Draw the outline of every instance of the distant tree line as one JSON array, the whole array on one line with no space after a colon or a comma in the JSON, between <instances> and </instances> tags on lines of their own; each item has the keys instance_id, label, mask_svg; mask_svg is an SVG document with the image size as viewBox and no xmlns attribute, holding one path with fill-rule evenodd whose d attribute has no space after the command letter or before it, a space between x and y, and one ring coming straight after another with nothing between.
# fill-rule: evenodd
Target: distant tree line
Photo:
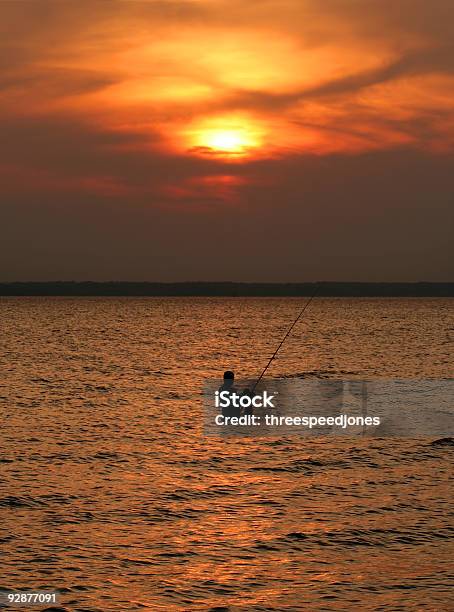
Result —
<instances>
[{"instance_id":1,"label":"distant tree line","mask_svg":"<svg viewBox=\"0 0 454 612\"><path fill-rule=\"evenodd\" d=\"M53 282L0 282L0 296L167 296L191 296L262 297L289 297L310 296L314 291L317 283L251 283L229 282L178 282L174 283L114 281L104 282L94 282L57 281ZM380 282L376 283L360 282L319 282L317 295L329 297L454 297L454 282Z\"/></svg>"}]
</instances>

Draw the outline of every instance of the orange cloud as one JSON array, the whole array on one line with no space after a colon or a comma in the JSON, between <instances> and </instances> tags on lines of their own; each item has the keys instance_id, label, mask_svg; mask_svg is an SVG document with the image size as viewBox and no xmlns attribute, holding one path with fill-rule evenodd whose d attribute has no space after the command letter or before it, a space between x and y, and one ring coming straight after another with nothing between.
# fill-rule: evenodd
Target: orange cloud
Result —
<instances>
[{"instance_id":1,"label":"orange cloud","mask_svg":"<svg viewBox=\"0 0 454 612\"><path fill-rule=\"evenodd\" d=\"M48 5L48 23L42 25L30 3L3 3L0 9L4 17L1 46L11 59L4 67L1 111L15 115L54 114L96 122L105 129L141 131L161 135L161 141L149 145L194 154L205 148L215 152L217 141L225 149L229 140L233 147L254 150L256 155L273 157L298 152L321 154L390 148L400 146L453 148L452 120L447 117L442 131L436 114L453 115L452 95L454 62L447 18L454 17L453 3L438 0L432 8L426 3L403 0L398 14L389 0L371 5L367 3L305 0L273 1L264 5L235 2L228 4L221 1L201 0L197 2L181 2L97 4L92 10L62 3ZM246 117L234 134L227 119L233 115ZM217 136L202 127L216 123ZM398 17L407 7L406 20ZM252 135L251 125L259 126Z\"/></svg>"}]
</instances>

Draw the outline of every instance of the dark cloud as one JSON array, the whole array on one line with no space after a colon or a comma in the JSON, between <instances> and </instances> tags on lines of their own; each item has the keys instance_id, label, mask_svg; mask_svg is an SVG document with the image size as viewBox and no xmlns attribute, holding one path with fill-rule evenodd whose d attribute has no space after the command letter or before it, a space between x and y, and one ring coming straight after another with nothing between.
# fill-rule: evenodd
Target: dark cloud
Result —
<instances>
[{"instance_id":1,"label":"dark cloud","mask_svg":"<svg viewBox=\"0 0 454 612\"><path fill-rule=\"evenodd\" d=\"M294 156L279 160L264 160L236 166L236 174L244 180L236 186L237 200L225 201L216 190L211 194L200 190L199 197L176 199L162 195L159 187L165 184L177 185L195 174L235 172L234 165L202 160L184 167L179 159L150 154L147 159L155 189L125 198L114 198L63 190L23 194L16 190L3 194L1 227L9 228L1 244L1 279L86 278L162 279L301 280L311 278L381 280L452 279L454 255L452 242L454 185L454 159L449 156L437 156L403 149L398 151L346 156ZM144 165L137 171L127 154L117 162L107 148L105 167L111 170L122 168L121 179L131 183L144 179Z\"/></svg>"},{"instance_id":2,"label":"dark cloud","mask_svg":"<svg viewBox=\"0 0 454 612\"><path fill-rule=\"evenodd\" d=\"M218 163L214 160L188 155L180 155L167 153L153 149L161 144L161 137L149 129L146 134L141 128L136 131L107 129L86 122L77 122L74 118L70 121L65 117L52 117L41 116L21 118L9 117L0 122L0 129L3 137L0 143L0 165L15 165L26 170L49 170L61 177L69 176L82 178L88 174L95 176L111 175L128 181L134 184L149 185L154 182L177 181L194 175L218 173Z\"/></svg>"}]
</instances>

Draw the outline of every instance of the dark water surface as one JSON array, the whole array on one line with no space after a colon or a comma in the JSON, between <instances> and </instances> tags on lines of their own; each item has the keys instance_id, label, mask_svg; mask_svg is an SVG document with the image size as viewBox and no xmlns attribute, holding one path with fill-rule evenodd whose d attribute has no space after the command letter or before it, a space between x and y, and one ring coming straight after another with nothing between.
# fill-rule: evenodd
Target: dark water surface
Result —
<instances>
[{"instance_id":1,"label":"dark water surface","mask_svg":"<svg viewBox=\"0 0 454 612\"><path fill-rule=\"evenodd\" d=\"M62 592L60 609L70 611L128 612L134 610L274 610L453 610L453 447L431 445L429 439L219 439L202 437L202 382L230 367L246 378L259 372L305 299L179 298L110 299L98 298L9 298L0 300L0 401L2 418L0 516L2 554L0 588L56 588ZM269 374L340 378L373 377L411 378L453 377L454 299L320 299L313 303Z\"/></svg>"}]
</instances>

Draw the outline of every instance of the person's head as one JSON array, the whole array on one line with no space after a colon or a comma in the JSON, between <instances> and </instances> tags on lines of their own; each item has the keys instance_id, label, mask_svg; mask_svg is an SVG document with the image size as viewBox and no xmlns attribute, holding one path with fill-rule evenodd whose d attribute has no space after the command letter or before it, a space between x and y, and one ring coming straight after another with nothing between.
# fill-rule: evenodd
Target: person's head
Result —
<instances>
[{"instance_id":1,"label":"person's head","mask_svg":"<svg viewBox=\"0 0 454 612\"><path fill-rule=\"evenodd\" d=\"M228 386L232 386L234 381L234 373L231 371L225 371L224 374L223 379L224 377L224 385Z\"/></svg>"}]
</instances>

